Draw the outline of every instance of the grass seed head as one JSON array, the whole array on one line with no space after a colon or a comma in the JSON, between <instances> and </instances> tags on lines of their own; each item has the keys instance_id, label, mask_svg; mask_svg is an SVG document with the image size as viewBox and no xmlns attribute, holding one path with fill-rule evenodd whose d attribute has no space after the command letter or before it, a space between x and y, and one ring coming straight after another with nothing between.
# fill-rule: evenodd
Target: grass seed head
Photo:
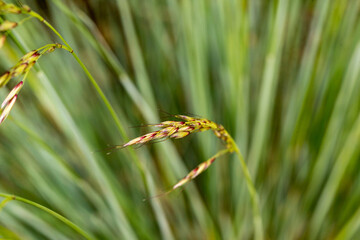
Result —
<instances>
[{"instance_id":1,"label":"grass seed head","mask_svg":"<svg viewBox=\"0 0 360 240\"><path fill-rule=\"evenodd\" d=\"M185 121L164 121L158 124L152 124L148 126L158 127L163 129L153 132L149 133L134 139L122 145L118 146L118 148L121 148L133 145L142 144L149 142L153 140L160 140L164 139L169 138L179 139L187 136L192 133L205 131L209 130L213 130L216 136L225 142L228 149L232 151L233 147L233 143L232 139L222 125L219 125L207 119L203 118L199 118L191 117L183 115L175 115L175 117Z\"/></svg>"},{"instance_id":2,"label":"grass seed head","mask_svg":"<svg viewBox=\"0 0 360 240\"><path fill-rule=\"evenodd\" d=\"M176 115L176 117L186 121L165 121L158 124L148 125L163 128L157 131L146 134L140 137L134 139L118 147L122 148L133 145L139 144L143 144L149 142L153 140L160 140L168 138L172 138L177 139L185 137L192 133L213 129L217 129L218 125L211 121L206 119L196 118L186 116L182 115Z\"/></svg>"},{"instance_id":3,"label":"grass seed head","mask_svg":"<svg viewBox=\"0 0 360 240\"><path fill-rule=\"evenodd\" d=\"M6 85L11 79L20 75L25 74L30 71L30 70L34 65L41 55L37 50L33 50L24 55L18 62L17 64L13 66L10 70L6 72L1 76L0 77L0 87L2 87Z\"/></svg>"},{"instance_id":4,"label":"grass seed head","mask_svg":"<svg viewBox=\"0 0 360 240\"><path fill-rule=\"evenodd\" d=\"M213 130L214 134L219 138L226 143L226 149L222 150L206 161L200 164L187 175L177 183L173 186L171 190L159 196L169 193L174 190L182 186L190 181L206 170L215 160L218 157L226 153L233 152L235 149L234 142L231 137L222 125L217 124L207 119L191 117L183 115L175 115L175 117L184 120L182 121L166 121L156 124L148 125L150 126L162 128L162 129L157 131L151 132L142 136L135 138L124 144L116 147L117 148L123 148L129 146L142 144L150 142L154 140L162 140L168 138L172 138L177 139L185 137L192 133L205 131L209 130Z\"/></svg>"}]
</instances>

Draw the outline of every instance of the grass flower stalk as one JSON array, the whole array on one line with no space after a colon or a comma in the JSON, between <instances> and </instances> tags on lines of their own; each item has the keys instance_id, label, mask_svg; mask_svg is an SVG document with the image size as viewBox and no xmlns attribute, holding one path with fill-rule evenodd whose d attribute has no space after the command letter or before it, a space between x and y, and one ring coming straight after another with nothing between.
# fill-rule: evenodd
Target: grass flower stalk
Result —
<instances>
[{"instance_id":1,"label":"grass flower stalk","mask_svg":"<svg viewBox=\"0 0 360 240\"><path fill-rule=\"evenodd\" d=\"M163 129L155 131L149 133L131 140L124 144L113 147L112 149L121 149L130 146L140 146L146 143L164 140L171 138L176 139L183 138L192 133L200 132L209 130L213 131L215 135L225 143L226 149L220 151L204 162L200 164L187 175L173 186L170 190L162 194L155 196L156 197L165 195L186 184L203 172L215 161L215 159L227 153L231 153L235 152L240 162L243 173L244 174L248 190L252 202L255 234L255 239L259 240L264 239L263 232L262 218L261 218L258 195L255 188L245 161L238 147L233 139L223 126L207 119L191 117L183 115L174 115L174 117L183 120L181 121L165 121L158 124L150 124L146 126L158 127Z\"/></svg>"}]
</instances>

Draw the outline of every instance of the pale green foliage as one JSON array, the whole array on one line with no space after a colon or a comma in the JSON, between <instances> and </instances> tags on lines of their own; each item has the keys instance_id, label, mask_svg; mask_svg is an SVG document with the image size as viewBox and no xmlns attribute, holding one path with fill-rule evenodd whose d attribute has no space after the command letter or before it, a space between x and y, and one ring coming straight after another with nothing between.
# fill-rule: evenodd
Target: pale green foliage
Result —
<instances>
[{"instance_id":1,"label":"pale green foliage","mask_svg":"<svg viewBox=\"0 0 360 240\"><path fill-rule=\"evenodd\" d=\"M277 1L153 0L66 1L56 0L39 1L41 6L34 1L23 1L39 13L61 33L94 77L104 95L88 77L68 51L57 51L42 57L29 73L27 82L22 88L8 118L0 127L0 191L21 196L43 205L66 217L92 236L101 239L254 239L251 203L239 161L223 155L181 191L177 190L166 196L142 202L143 198L154 196L170 187L196 166L223 148L220 141L204 133L178 140L170 140L136 149L125 149L109 154L97 150L106 149L108 144L122 144L146 131L129 127L161 122L158 109L177 114L192 113L223 125L239 146L249 167L259 198L265 239L352 239L360 233L360 177L359 173L360 111L360 0ZM25 239L79 239L79 234L52 216L37 209L11 200L0 212L0 237ZM64 43L37 19L28 19L12 29L0 51L0 74L11 68L25 53L51 43ZM11 80L6 87L0 89L0 100L4 99L18 81ZM21 22L22 16L14 15L5 18L11 22ZM111 103L115 112L109 111Z\"/></svg>"}]
</instances>

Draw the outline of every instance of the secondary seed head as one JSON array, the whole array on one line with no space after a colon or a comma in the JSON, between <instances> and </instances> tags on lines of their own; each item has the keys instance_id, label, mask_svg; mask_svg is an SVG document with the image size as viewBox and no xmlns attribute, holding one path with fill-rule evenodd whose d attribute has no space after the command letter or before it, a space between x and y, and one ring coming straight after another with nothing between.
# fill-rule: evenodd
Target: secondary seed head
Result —
<instances>
[{"instance_id":1,"label":"secondary seed head","mask_svg":"<svg viewBox=\"0 0 360 240\"><path fill-rule=\"evenodd\" d=\"M206 170L215 160L215 157L213 157L208 160L200 164L194 169L185 177L182 179L176 184L172 187L172 190L174 190L182 186L198 176L200 174Z\"/></svg>"},{"instance_id":2,"label":"secondary seed head","mask_svg":"<svg viewBox=\"0 0 360 240\"><path fill-rule=\"evenodd\" d=\"M13 66L10 70L6 72L1 76L0 77L0 87L2 87L6 85L12 78L20 75L25 74L30 71L30 70L41 56L47 52L47 50L53 46L57 46L55 47L58 48L58 44L52 44L49 46L45 46L46 49L42 51L38 50L33 50L27 53L18 61L16 65ZM0 39L0 47L1 45L1 37ZM45 48L43 47L39 49L44 49Z\"/></svg>"},{"instance_id":3,"label":"secondary seed head","mask_svg":"<svg viewBox=\"0 0 360 240\"><path fill-rule=\"evenodd\" d=\"M36 50L32 51L31 51L23 56L18 62L15 66L13 66L10 70L6 72L1 76L0 77L0 87L2 87L6 85L11 79L12 78L28 72L35 63L37 59L41 56Z\"/></svg>"}]
</instances>

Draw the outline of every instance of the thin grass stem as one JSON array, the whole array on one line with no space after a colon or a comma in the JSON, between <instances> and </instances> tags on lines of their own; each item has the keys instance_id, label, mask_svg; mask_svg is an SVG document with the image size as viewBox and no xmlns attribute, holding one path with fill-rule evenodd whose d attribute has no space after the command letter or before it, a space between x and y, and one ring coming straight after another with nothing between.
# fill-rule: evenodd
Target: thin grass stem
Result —
<instances>
[{"instance_id":1,"label":"thin grass stem","mask_svg":"<svg viewBox=\"0 0 360 240\"><path fill-rule=\"evenodd\" d=\"M54 32L69 49L69 51L73 56L75 59L79 64L89 79L100 96L100 97L106 106L112 117L113 118L118 129L122 135L126 135L126 133L124 129L121 124L120 120L117 115L114 109L108 99L105 95L96 81L87 68L74 51L71 47L58 31L48 22L41 16L37 13L33 11L31 11L27 14L36 18L43 23Z\"/></svg>"},{"instance_id":2,"label":"thin grass stem","mask_svg":"<svg viewBox=\"0 0 360 240\"><path fill-rule=\"evenodd\" d=\"M264 239L264 236L262 218L260 212L259 200L258 195L251 177L249 170L245 161L242 154L234 140L231 137L231 141L233 142L233 147L236 154L240 162L243 173L245 175L246 183L251 199L253 210L253 220L255 229L255 239L260 240Z\"/></svg>"},{"instance_id":3,"label":"thin grass stem","mask_svg":"<svg viewBox=\"0 0 360 240\"><path fill-rule=\"evenodd\" d=\"M13 195L2 193L0 193L0 197L2 197L6 199L0 203L0 210L8 201L15 200L31 205L44 211L48 213L54 217L58 219L77 232L85 238L88 239L95 239L91 237L91 236L78 226L66 218L59 214L46 207L34 202L27 199L23 198Z\"/></svg>"}]
</instances>

